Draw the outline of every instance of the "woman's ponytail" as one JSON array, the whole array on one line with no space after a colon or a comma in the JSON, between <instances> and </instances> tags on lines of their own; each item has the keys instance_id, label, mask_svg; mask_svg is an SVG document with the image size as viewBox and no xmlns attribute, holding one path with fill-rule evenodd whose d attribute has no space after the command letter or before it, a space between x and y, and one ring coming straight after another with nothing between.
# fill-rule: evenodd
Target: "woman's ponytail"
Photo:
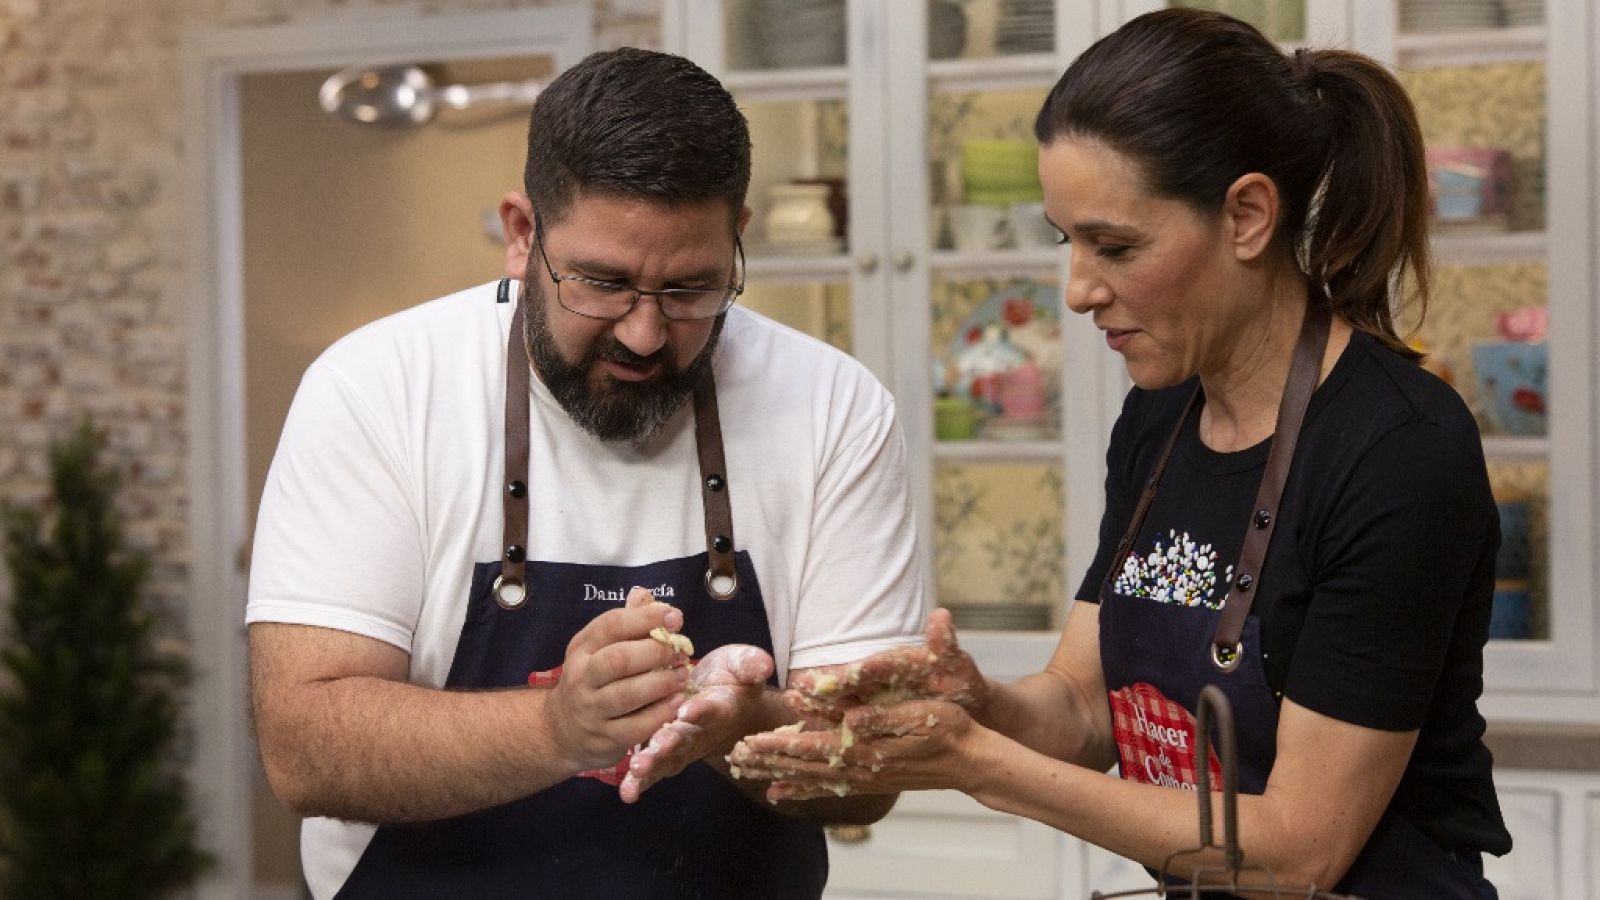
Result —
<instances>
[{"instance_id":1,"label":"woman's ponytail","mask_svg":"<svg viewBox=\"0 0 1600 900\"><path fill-rule=\"evenodd\" d=\"M1326 118L1325 167L1311 204L1299 249L1300 261L1315 290L1320 289L1332 311L1359 329L1376 335L1392 348L1414 359L1421 355L1407 347L1396 331L1395 315L1404 300L1415 300L1418 323L1426 310L1430 280L1428 230L1429 198L1423 141L1413 105L1398 80L1373 60L1347 50L1297 50L1292 63L1298 79L1316 99L1315 108ZM1411 299L1397 296L1408 279L1415 291Z\"/></svg>"}]
</instances>

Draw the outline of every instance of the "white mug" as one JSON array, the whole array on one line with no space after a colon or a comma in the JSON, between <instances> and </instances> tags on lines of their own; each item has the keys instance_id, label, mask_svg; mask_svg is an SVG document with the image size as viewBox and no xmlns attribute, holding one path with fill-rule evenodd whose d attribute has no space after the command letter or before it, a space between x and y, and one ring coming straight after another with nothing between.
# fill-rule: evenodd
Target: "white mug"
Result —
<instances>
[{"instance_id":1,"label":"white mug","mask_svg":"<svg viewBox=\"0 0 1600 900\"><path fill-rule=\"evenodd\" d=\"M951 235L957 252L982 252L995 250L1005 246L1009 239L1007 213L1004 207L972 204L963 204L950 208Z\"/></svg>"},{"instance_id":2,"label":"white mug","mask_svg":"<svg viewBox=\"0 0 1600 900\"><path fill-rule=\"evenodd\" d=\"M1009 208L1009 215L1011 227L1017 246L1023 248L1041 248L1051 246L1058 242L1059 232L1046 220L1043 202L1013 203Z\"/></svg>"}]
</instances>

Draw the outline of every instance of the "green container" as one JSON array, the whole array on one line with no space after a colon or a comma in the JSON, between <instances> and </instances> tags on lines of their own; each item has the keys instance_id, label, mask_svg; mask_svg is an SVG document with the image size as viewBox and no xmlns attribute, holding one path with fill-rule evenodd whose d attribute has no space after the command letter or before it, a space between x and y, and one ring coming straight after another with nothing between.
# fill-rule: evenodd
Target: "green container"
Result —
<instances>
[{"instance_id":1,"label":"green container","mask_svg":"<svg viewBox=\"0 0 1600 900\"><path fill-rule=\"evenodd\" d=\"M934 404L936 437L940 440L969 440L976 436L979 417L979 411L975 405L966 399L958 397L940 397L935 399Z\"/></svg>"}]
</instances>

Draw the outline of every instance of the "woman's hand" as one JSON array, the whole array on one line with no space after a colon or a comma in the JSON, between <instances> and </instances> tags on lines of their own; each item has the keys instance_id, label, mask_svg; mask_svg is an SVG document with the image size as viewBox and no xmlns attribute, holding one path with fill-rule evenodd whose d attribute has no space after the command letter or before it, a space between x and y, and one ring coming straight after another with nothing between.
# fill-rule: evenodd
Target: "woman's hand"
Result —
<instances>
[{"instance_id":1,"label":"woman's hand","mask_svg":"<svg viewBox=\"0 0 1600 900\"><path fill-rule=\"evenodd\" d=\"M765 795L770 802L941 788L965 789L974 769L966 760L971 740L983 731L960 705L950 701L913 700L886 707L859 706L845 712L838 726L824 730L766 732L746 737L736 745L728 758L734 777L771 782Z\"/></svg>"},{"instance_id":2,"label":"woman's hand","mask_svg":"<svg viewBox=\"0 0 1600 900\"><path fill-rule=\"evenodd\" d=\"M891 649L853 664L805 670L793 678L784 700L803 719L800 725L746 737L729 756L735 777L773 782L766 792L770 802L952 786L961 773L960 748L974 726L974 717L987 706L987 683L968 654L960 649L948 610L937 609L928 618L924 645Z\"/></svg>"},{"instance_id":3,"label":"woman's hand","mask_svg":"<svg viewBox=\"0 0 1600 900\"><path fill-rule=\"evenodd\" d=\"M852 664L809 669L794 676L785 695L785 701L812 729L840 723L848 712L860 706L888 707L909 700L948 700L959 704L981 720L987 704L987 684L972 658L959 647L949 611L941 608L931 612L925 628L925 645L890 649Z\"/></svg>"}]
</instances>

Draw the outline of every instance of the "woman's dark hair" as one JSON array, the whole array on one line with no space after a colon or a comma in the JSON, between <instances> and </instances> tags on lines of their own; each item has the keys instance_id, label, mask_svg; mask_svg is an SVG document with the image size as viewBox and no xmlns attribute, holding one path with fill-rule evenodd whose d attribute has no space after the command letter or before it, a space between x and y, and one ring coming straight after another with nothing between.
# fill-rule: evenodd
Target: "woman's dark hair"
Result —
<instances>
[{"instance_id":1,"label":"woman's dark hair","mask_svg":"<svg viewBox=\"0 0 1600 900\"><path fill-rule=\"evenodd\" d=\"M1277 240L1292 250L1311 284L1311 299L1412 359L1420 355L1406 346L1394 328L1399 286L1408 275L1415 286L1418 323L1426 310L1430 276L1427 222L1429 203L1423 144L1414 109L1401 84L1378 63L1355 52L1331 49L1301 50L1288 56L1251 26L1223 14L1191 8L1173 8L1142 15L1097 42L1075 60L1053 88L1035 122L1035 136L1042 145L1066 136L1099 141L1137 162L1154 194L1180 199L1206 215L1219 211L1229 187L1241 176L1257 171L1272 179L1281 195Z\"/></svg>"},{"instance_id":2,"label":"woman's dark hair","mask_svg":"<svg viewBox=\"0 0 1600 900\"><path fill-rule=\"evenodd\" d=\"M680 56L632 48L591 54L553 80L541 93L531 112L524 189L547 225L562 220L577 193L586 192L648 200L668 206L719 199L727 202L734 218L743 207L750 179L751 144L746 120L727 90L709 73Z\"/></svg>"}]
</instances>

